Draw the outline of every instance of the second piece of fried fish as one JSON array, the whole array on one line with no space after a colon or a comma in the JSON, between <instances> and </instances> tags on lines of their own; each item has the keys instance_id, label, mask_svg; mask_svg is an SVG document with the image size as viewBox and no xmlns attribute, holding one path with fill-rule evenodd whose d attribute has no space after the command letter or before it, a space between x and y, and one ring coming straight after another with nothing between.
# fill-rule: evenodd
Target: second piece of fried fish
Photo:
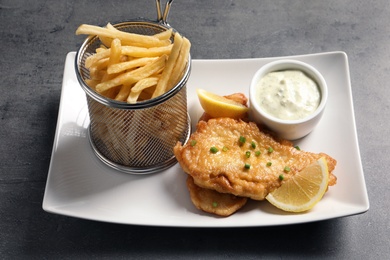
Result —
<instances>
[{"instance_id":1,"label":"second piece of fried fish","mask_svg":"<svg viewBox=\"0 0 390 260\"><path fill-rule=\"evenodd\" d=\"M191 200L196 207L201 210L221 216L228 216L234 213L245 205L248 199L244 197L238 197L231 194L225 193L220 193L214 190L202 188L195 184L192 177L188 175L186 183L190 194Z\"/></svg>"}]
</instances>

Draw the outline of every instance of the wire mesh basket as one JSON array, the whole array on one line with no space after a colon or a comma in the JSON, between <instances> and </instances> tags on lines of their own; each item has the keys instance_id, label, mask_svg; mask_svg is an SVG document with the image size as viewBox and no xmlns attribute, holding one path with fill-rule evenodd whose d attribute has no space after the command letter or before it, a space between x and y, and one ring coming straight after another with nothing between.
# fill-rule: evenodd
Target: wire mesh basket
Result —
<instances>
[{"instance_id":1,"label":"wire mesh basket","mask_svg":"<svg viewBox=\"0 0 390 260\"><path fill-rule=\"evenodd\" d=\"M184 143L188 140L190 133L190 121L187 110L187 96L186 85L191 71L191 58L189 58L183 77L174 87L164 94L152 99L131 104L110 99L103 96L91 89L84 81L89 78L89 72L84 65L87 57L94 54L96 49L101 43L98 37L91 37L86 39L77 52L75 63L77 78L86 95L90 120L89 131L89 139L94 152L101 161L113 168L124 172L136 174L146 174L164 170L177 162L172 149L179 140ZM152 35L171 28L167 23L159 21L154 22L142 20L125 22L114 25L118 30L147 35Z\"/></svg>"}]
</instances>

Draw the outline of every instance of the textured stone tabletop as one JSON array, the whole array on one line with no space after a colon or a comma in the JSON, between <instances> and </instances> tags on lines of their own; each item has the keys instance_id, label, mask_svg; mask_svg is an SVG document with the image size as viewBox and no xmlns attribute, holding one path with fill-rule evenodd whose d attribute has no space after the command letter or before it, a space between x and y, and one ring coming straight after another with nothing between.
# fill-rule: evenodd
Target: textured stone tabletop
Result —
<instances>
[{"instance_id":1,"label":"textured stone tabletop","mask_svg":"<svg viewBox=\"0 0 390 260\"><path fill-rule=\"evenodd\" d=\"M355 117L362 163L371 208L363 214L312 223L271 227L202 229L157 227L113 224L47 213L42 208L42 204L51 156L58 114L66 53L77 50L84 38L73 34L81 23L104 25L142 16L153 20L156 16L154 0L136 1L101 1L5 0L0 2L1 43L0 84L0 113L1 117L0 138L0 259L116 258L159 259L193 258L198 259L255 259L320 258L343 259L386 259L390 254L389 178L390 152L390 102L390 6L387 0L369 1L336 0L326 1L270 1L246 0L234 1L218 0L212 1L200 0L174 1L169 17L169 23L192 41L192 59L229 59L274 57L336 51L344 51L348 56Z\"/></svg>"}]
</instances>

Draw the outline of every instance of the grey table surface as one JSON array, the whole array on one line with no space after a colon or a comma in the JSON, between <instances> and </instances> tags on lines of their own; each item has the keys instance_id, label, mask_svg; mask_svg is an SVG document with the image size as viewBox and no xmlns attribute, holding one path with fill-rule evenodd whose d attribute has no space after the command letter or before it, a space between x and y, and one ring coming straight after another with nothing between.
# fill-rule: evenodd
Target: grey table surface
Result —
<instances>
[{"instance_id":1,"label":"grey table surface","mask_svg":"<svg viewBox=\"0 0 390 260\"><path fill-rule=\"evenodd\" d=\"M265 258L269 259L294 258L377 259L384 259L390 256L389 178L390 116L389 98L390 94L390 6L387 0L369 1L356 0L302 1L275 0L207 1L174 1L169 17L169 23L192 41L192 58L197 59L226 59L272 57L344 50L348 55L355 113L361 156L371 208L364 214L313 223L272 227L203 229L154 227L113 224L80 219L48 213L42 210L42 203L52 150L59 106L65 57L68 52L77 50L84 38L73 34L80 23L86 23L102 25L138 17L156 18L155 1L104 1L2 0L0 4L1 43L0 84L1 88L0 103L1 124L0 131L0 259L35 258L39 259L70 258L151 258L168 259L181 258L212 259Z\"/></svg>"}]
</instances>

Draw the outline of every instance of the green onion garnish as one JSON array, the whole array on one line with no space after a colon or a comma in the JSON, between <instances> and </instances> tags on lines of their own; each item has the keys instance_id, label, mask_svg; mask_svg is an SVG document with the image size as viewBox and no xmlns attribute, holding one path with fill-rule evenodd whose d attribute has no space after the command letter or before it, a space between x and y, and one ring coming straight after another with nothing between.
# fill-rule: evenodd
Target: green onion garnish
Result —
<instances>
[{"instance_id":1,"label":"green onion garnish","mask_svg":"<svg viewBox=\"0 0 390 260\"><path fill-rule=\"evenodd\" d=\"M217 148L214 146L210 148L210 152L214 154L218 152L219 151L218 148Z\"/></svg>"},{"instance_id":2,"label":"green onion garnish","mask_svg":"<svg viewBox=\"0 0 390 260\"><path fill-rule=\"evenodd\" d=\"M253 140L251 143L251 146L254 150L256 148L256 144Z\"/></svg>"},{"instance_id":3,"label":"green onion garnish","mask_svg":"<svg viewBox=\"0 0 390 260\"><path fill-rule=\"evenodd\" d=\"M289 172L290 171L290 167L286 166L285 166L284 170L285 172Z\"/></svg>"},{"instance_id":4,"label":"green onion garnish","mask_svg":"<svg viewBox=\"0 0 390 260\"><path fill-rule=\"evenodd\" d=\"M246 151L245 155L247 159L248 158L249 158L251 154L251 152L250 151Z\"/></svg>"},{"instance_id":5,"label":"green onion garnish","mask_svg":"<svg viewBox=\"0 0 390 260\"><path fill-rule=\"evenodd\" d=\"M269 153L272 153L274 151L272 147L269 147L268 150Z\"/></svg>"},{"instance_id":6,"label":"green onion garnish","mask_svg":"<svg viewBox=\"0 0 390 260\"><path fill-rule=\"evenodd\" d=\"M255 156L260 156L261 152L260 151L256 151L255 154Z\"/></svg>"},{"instance_id":7,"label":"green onion garnish","mask_svg":"<svg viewBox=\"0 0 390 260\"><path fill-rule=\"evenodd\" d=\"M279 177L280 180L284 180L284 178L283 174L280 174Z\"/></svg>"},{"instance_id":8,"label":"green onion garnish","mask_svg":"<svg viewBox=\"0 0 390 260\"><path fill-rule=\"evenodd\" d=\"M196 140L192 140L190 144L192 147L196 145L197 141Z\"/></svg>"},{"instance_id":9,"label":"green onion garnish","mask_svg":"<svg viewBox=\"0 0 390 260\"><path fill-rule=\"evenodd\" d=\"M272 165L272 162L267 162L266 166L268 167Z\"/></svg>"},{"instance_id":10,"label":"green onion garnish","mask_svg":"<svg viewBox=\"0 0 390 260\"><path fill-rule=\"evenodd\" d=\"M240 146L241 146L246 142L246 138L242 136L240 136L239 139Z\"/></svg>"}]
</instances>

